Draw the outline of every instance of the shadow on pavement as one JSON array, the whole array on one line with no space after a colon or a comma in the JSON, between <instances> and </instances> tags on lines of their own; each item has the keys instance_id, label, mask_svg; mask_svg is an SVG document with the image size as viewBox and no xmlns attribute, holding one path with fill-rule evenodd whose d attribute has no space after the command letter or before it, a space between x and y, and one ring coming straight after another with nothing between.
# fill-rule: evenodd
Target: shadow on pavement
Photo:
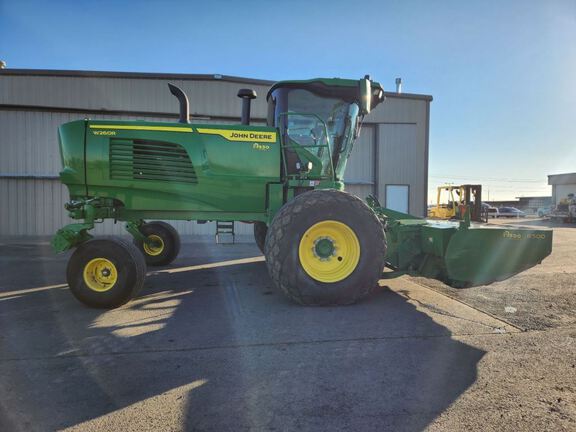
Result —
<instances>
[{"instance_id":1,"label":"shadow on pavement","mask_svg":"<svg viewBox=\"0 0 576 432\"><path fill-rule=\"evenodd\" d=\"M89 310L76 302L66 290L58 289L31 293L0 302L0 430L49 430L75 426L129 408L135 409L135 419L152 430L167 427L162 417L177 418L175 404L182 404L182 417L177 420L184 430L376 430L417 431L422 430L476 381L477 365L484 352L450 337L450 332L390 290L380 289L369 299L355 306L334 308L299 307L288 302L280 293L272 292L264 262L170 274L160 273L149 277L141 297L121 309L106 311ZM185 254L172 267L257 255L255 247L219 249L213 245L194 245L187 249L194 259Z\"/></svg>"}]
</instances>

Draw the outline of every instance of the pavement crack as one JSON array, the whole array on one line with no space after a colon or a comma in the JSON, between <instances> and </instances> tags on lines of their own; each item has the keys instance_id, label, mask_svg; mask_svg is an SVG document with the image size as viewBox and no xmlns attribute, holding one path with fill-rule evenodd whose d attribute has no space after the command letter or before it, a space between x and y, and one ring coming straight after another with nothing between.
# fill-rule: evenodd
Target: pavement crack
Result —
<instances>
[{"instance_id":1,"label":"pavement crack","mask_svg":"<svg viewBox=\"0 0 576 432\"><path fill-rule=\"evenodd\" d=\"M87 352L79 352L71 354L59 355L21 357L0 359L0 364L9 362L45 360L94 357L98 357L128 355L133 355L153 353L189 352L202 351L236 349L244 349L268 347L297 346L309 346L336 343L355 342L364 343L377 342L391 340L401 340L418 339L425 340L473 336L502 336L507 335L502 333L487 332L483 333L475 332L471 333L446 334L430 335L416 335L382 336L358 338L325 339L301 341L268 342L256 343L236 344L190 347L133 350L102 352L95 353Z\"/></svg>"}]
</instances>

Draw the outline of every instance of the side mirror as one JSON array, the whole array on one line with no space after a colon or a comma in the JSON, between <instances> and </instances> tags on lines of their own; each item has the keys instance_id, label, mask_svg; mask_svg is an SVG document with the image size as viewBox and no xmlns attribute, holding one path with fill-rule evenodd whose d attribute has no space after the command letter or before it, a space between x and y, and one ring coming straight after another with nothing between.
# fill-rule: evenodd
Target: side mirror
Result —
<instances>
[{"instance_id":1,"label":"side mirror","mask_svg":"<svg viewBox=\"0 0 576 432\"><path fill-rule=\"evenodd\" d=\"M372 102L371 82L369 78L364 78L359 81L360 91L360 113L363 115L369 114L371 110Z\"/></svg>"}]
</instances>

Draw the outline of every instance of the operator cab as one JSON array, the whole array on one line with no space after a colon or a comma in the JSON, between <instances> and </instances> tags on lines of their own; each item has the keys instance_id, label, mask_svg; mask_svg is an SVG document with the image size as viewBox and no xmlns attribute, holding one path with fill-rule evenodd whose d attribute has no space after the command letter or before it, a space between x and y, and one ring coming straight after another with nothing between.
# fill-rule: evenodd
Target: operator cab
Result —
<instances>
[{"instance_id":1,"label":"operator cab","mask_svg":"<svg viewBox=\"0 0 576 432\"><path fill-rule=\"evenodd\" d=\"M285 81L275 84L270 90L267 97L268 105L268 126L279 128L284 152L283 164L284 172L289 176L336 180L341 180L345 169L346 162L355 140L358 137L363 116L383 100L383 90L379 84L371 81L367 76L364 80L317 79L305 81Z\"/></svg>"}]
</instances>

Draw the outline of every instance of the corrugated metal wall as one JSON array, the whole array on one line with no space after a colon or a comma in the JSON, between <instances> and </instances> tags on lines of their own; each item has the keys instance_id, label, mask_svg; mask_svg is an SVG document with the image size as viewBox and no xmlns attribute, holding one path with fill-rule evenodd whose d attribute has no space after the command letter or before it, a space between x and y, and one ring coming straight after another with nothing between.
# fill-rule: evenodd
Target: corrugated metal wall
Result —
<instances>
[{"instance_id":1,"label":"corrugated metal wall","mask_svg":"<svg viewBox=\"0 0 576 432\"><path fill-rule=\"evenodd\" d=\"M351 193L363 198L375 192L374 161L374 151L375 141L374 126L370 125L364 125L360 135L354 146L346 168L345 178L346 190Z\"/></svg>"},{"instance_id":2,"label":"corrugated metal wall","mask_svg":"<svg viewBox=\"0 0 576 432\"><path fill-rule=\"evenodd\" d=\"M0 208L0 235L50 235L70 221L63 207L68 198L66 190L57 179L61 164L57 140L57 127L62 123L83 118L169 121L171 113L176 119L178 108L176 100L168 91L166 83L171 81L184 89L189 96L192 116L202 117L197 123L237 123L241 108L240 100L236 97L237 89L247 87L254 88L260 96L253 102L252 117L262 119L266 116L265 96L269 86L250 83L227 82L222 80L206 81L133 78L8 75L0 74L0 198L3 204ZM415 214L424 214L426 199L425 175L427 168L427 100L406 95L392 95L369 116L350 158L346 174L347 190L361 197L376 192L383 203L386 184L410 184L410 211ZM183 234L212 235L215 230L214 224L199 225L193 222L170 222ZM108 221L95 230L96 234L119 234L125 232L122 225ZM237 223L237 234L251 234L253 228L249 225ZM106 113L106 111L121 111L124 113ZM131 112L139 115L122 114Z\"/></svg>"},{"instance_id":3,"label":"corrugated metal wall","mask_svg":"<svg viewBox=\"0 0 576 432\"><path fill-rule=\"evenodd\" d=\"M421 214L422 204L421 200L422 194L420 187L423 187L425 180L425 172L420 168L425 164L425 150L423 144L417 138L418 129L416 124L380 124L379 133L381 137L379 151L379 165L389 168L379 172L380 184L378 198L383 205L386 203L386 185L408 185L410 190L408 212L414 214Z\"/></svg>"}]
</instances>

